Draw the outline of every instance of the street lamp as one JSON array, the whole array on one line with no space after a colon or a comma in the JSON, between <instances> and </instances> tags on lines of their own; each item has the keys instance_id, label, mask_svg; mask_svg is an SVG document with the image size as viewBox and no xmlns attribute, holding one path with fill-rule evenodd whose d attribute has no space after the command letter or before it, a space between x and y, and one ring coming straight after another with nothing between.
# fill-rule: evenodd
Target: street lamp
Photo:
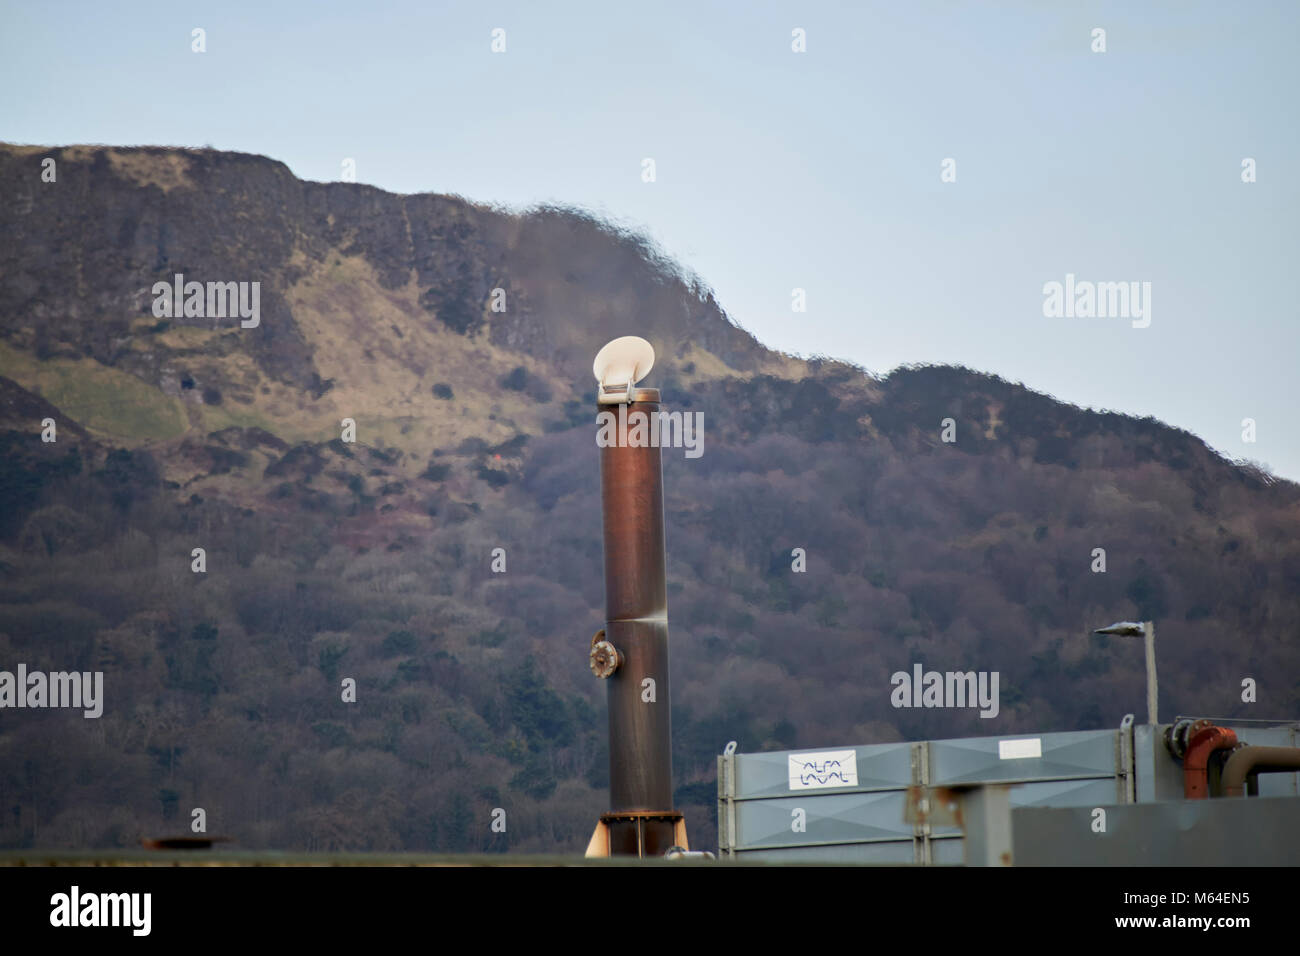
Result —
<instances>
[{"instance_id":1,"label":"street lamp","mask_svg":"<svg viewBox=\"0 0 1300 956\"><path fill-rule=\"evenodd\" d=\"M1154 646L1154 625L1152 621L1140 622L1125 622L1116 623L1104 628L1094 630L1093 634L1101 634L1128 637L1145 637L1148 723L1153 725L1157 724L1157 682Z\"/></svg>"}]
</instances>

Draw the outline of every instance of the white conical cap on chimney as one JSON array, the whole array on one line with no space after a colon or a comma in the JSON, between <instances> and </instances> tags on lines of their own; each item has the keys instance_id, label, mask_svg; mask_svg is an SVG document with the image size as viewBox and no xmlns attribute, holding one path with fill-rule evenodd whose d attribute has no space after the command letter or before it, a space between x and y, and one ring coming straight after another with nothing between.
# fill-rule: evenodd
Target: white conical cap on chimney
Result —
<instances>
[{"instance_id":1,"label":"white conical cap on chimney","mask_svg":"<svg viewBox=\"0 0 1300 956\"><path fill-rule=\"evenodd\" d=\"M593 373L599 384L599 401L604 402L632 401L633 386L648 374L654 365L655 357L654 349L649 342L639 336L624 336L608 342L597 354L593 364Z\"/></svg>"}]
</instances>

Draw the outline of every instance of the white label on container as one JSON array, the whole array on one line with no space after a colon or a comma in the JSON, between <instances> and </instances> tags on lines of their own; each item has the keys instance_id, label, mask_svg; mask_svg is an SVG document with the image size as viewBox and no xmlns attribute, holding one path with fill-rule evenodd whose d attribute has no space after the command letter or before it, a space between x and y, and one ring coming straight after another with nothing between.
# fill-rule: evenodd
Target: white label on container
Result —
<instances>
[{"instance_id":1,"label":"white label on container","mask_svg":"<svg viewBox=\"0 0 1300 956\"><path fill-rule=\"evenodd\" d=\"M856 766L856 750L850 750L788 754L789 790L802 790L849 786L856 786L858 782Z\"/></svg>"},{"instance_id":2,"label":"white label on container","mask_svg":"<svg viewBox=\"0 0 1300 956\"><path fill-rule=\"evenodd\" d=\"M1004 760L1011 759L1038 758L1042 757L1041 738L1031 738L1027 739L999 740L999 757Z\"/></svg>"}]
</instances>

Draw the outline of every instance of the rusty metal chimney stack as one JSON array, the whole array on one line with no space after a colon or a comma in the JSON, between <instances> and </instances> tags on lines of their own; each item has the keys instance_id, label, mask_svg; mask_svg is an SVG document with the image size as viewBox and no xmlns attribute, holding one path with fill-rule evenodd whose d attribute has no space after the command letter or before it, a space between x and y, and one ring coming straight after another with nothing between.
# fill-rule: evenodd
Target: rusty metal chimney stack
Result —
<instances>
[{"instance_id":1,"label":"rusty metal chimney stack","mask_svg":"<svg viewBox=\"0 0 1300 956\"><path fill-rule=\"evenodd\" d=\"M601 817L587 851L588 856L662 856L668 849L687 846L684 819L673 809L670 700L663 493L660 449L657 442L635 440L660 433L650 425L661 409L658 389L635 387L654 364L654 349L642 338L627 336L610 342L598 353L593 369L597 380L598 436L601 482L606 608L606 625L592 640L589 659L591 670L607 684L610 766L610 811Z\"/></svg>"}]
</instances>

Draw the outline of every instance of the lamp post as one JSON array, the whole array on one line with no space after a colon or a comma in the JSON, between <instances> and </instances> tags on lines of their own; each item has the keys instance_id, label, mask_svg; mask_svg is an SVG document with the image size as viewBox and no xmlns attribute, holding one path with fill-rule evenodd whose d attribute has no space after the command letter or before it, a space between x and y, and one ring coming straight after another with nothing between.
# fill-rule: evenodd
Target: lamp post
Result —
<instances>
[{"instance_id":1,"label":"lamp post","mask_svg":"<svg viewBox=\"0 0 1300 956\"><path fill-rule=\"evenodd\" d=\"M1118 622L1107 627L1094 630L1094 634L1101 634L1128 637L1144 637L1146 666L1148 723L1153 725L1157 724L1157 681L1154 645L1154 624L1151 620L1144 622Z\"/></svg>"}]
</instances>

